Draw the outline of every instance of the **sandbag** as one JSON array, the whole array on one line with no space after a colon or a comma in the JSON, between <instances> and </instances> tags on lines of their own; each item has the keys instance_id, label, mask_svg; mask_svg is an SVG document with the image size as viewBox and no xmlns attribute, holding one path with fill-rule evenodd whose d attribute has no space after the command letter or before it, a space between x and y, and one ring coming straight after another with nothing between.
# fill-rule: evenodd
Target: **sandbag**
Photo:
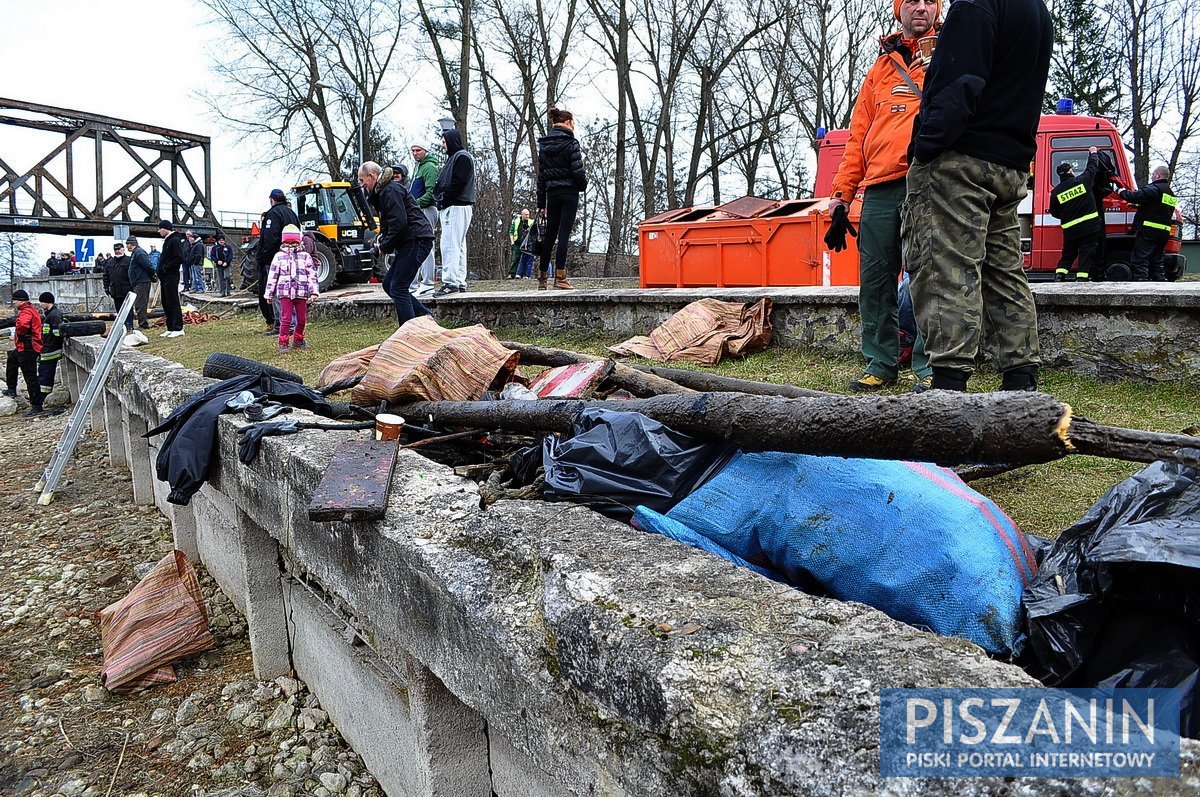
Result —
<instances>
[{"instance_id":1,"label":"sandbag","mask_svg":"<svg viewBox=\"0 0 1200 797\"><path fill-rule=\"evenodd\" d=\"M972 490L950 470L924 463L769 453L740 453L717 475L666 514L666 519L693 531L748 562L781 573L787 582L812 591L814 586L836 598L872 605L896 619L943 635L967 638L995 655L1013 655L1021 645L1021 592L1037 570L1034 553L1014 524L993 502ZM640 506L633 519L641 528L678 537L678 532L653 511Z\"/></svg>"},{"instance_id":2,"label":"sandbag","mask_svg":"<svg viewBox=\"0 0 1200 797\"><path fill-rule=\"evenodd\" d=\"M167 554L124 598L100 611L103 664L100 680L109 691L127 695L155 685L175 682L176 678L171 664L181 658L213 647L214 640L209 630L205 607L196 574L187 558L180 550Z\"/></svg>"}]
</instances>

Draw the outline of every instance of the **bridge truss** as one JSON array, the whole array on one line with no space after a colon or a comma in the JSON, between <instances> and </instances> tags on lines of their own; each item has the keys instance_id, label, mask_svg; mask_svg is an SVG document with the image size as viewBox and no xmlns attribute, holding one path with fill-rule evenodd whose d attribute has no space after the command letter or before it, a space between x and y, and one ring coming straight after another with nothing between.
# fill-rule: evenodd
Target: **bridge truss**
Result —
<instances>
[{"instance_id":1,"label":"bridge truss","mask_svg":"<svg viewBox=\"0 0 1200 797\"><path fill-rule=\"evenodd\" d=\"M220 227L211 205L211 145L208 137L80 111L0 97L0 131L15 127L54 135L54 140L47 152L45 136L24 136L20 143L40 154L29 168L13 168L18 137L5 135L0 140L0 230L61 234L110 234L116 226L126 226L138 234L153 235L159 219L166 218L182 228L210 232Z\"/></svg>"}]
</instances>

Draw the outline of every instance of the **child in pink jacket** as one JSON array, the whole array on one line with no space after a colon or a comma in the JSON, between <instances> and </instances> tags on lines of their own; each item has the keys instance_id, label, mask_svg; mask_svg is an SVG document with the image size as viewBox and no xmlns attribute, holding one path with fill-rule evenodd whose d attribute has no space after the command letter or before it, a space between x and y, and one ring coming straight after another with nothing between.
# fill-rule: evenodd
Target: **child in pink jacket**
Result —
<instances>
[{"instance_id":1,"label":"child in pink jacket","mask_svg":"<svg viewBox=\"0 0 1200 797\"><path fill-rule=\"evenodd\" d=\"M308 301L319 299L319 285L316 265L310 255L302 249L302 234L296 225L286 225L282 232L282 247L272 260L265 288L265 294L268 302L278 296L281 309L278 344L280 353L289 351L289 331L294 313L295 321L291 349L307 349L305 334Z\"/></svg>"}]
</instances>

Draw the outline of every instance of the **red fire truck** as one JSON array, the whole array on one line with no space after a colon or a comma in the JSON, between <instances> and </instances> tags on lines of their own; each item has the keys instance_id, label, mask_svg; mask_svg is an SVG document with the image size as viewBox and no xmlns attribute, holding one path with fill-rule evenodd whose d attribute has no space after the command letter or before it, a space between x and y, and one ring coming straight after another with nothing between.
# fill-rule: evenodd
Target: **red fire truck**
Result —
<instances>
[{"instance_id":1,"label":"red fire truck","mask_svg":"<svg viewBox=\"0 0 1200 797\"><path fill-rule=\"evenodd\" d=\"M1060 221L1048 213L1052 190L1057 181L1056 167L1065 160L1071 162L1077 174L1085 168L1089 147L1094 146L1110 155L1116 165L1117 176L1127 187L1136 188L1121 138L1115 126L1105 118L1060 114L1042 116L1037 135L1037 151L1031 167L1030 192L1020 209L1020 222L1026 273L1031 280L1052 279L1061 253L1062 237ZM1129 280L1131 276L1128 260L1133 237L1130 230L1136 208L1113 194L1105 200L1106 239L1105 244L1105 277L1110 280ZM827 197L850 134L847 130L832 130L819 141L814 197ZM1165 250L1164 267L1169 280L1174 281L1186 272L1187 263L1180 246L1181 215L1177 209L1171 238ZM851 207L851 217L855 222L859 205L858 201Z\"/></svg>"}]
</instances>

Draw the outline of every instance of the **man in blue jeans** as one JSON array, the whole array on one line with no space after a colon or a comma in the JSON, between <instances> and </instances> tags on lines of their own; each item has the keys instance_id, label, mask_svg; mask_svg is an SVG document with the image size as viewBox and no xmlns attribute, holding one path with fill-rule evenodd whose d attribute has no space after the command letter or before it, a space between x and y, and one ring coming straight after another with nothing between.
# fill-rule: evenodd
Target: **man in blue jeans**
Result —
<instances>
[{"instance_id":1,"label":"man in blue jeans","mask_svg":"<svg viewBox=\"0 0 1200 797\"><path fill-rule=\"evenodd\" d=\"M429 315L429 311L410 293L409 288L418 270L432 248L434 236L433 229L425 215L407 189L392 179L392 170L383 168L375 162L367 161L359 168L359 179L372 205L378 212L380 231L375 243L380 257L394 255L384 279L383 288L395 305L399 326L415 317Z\"/></svg>"}]
</instances>

